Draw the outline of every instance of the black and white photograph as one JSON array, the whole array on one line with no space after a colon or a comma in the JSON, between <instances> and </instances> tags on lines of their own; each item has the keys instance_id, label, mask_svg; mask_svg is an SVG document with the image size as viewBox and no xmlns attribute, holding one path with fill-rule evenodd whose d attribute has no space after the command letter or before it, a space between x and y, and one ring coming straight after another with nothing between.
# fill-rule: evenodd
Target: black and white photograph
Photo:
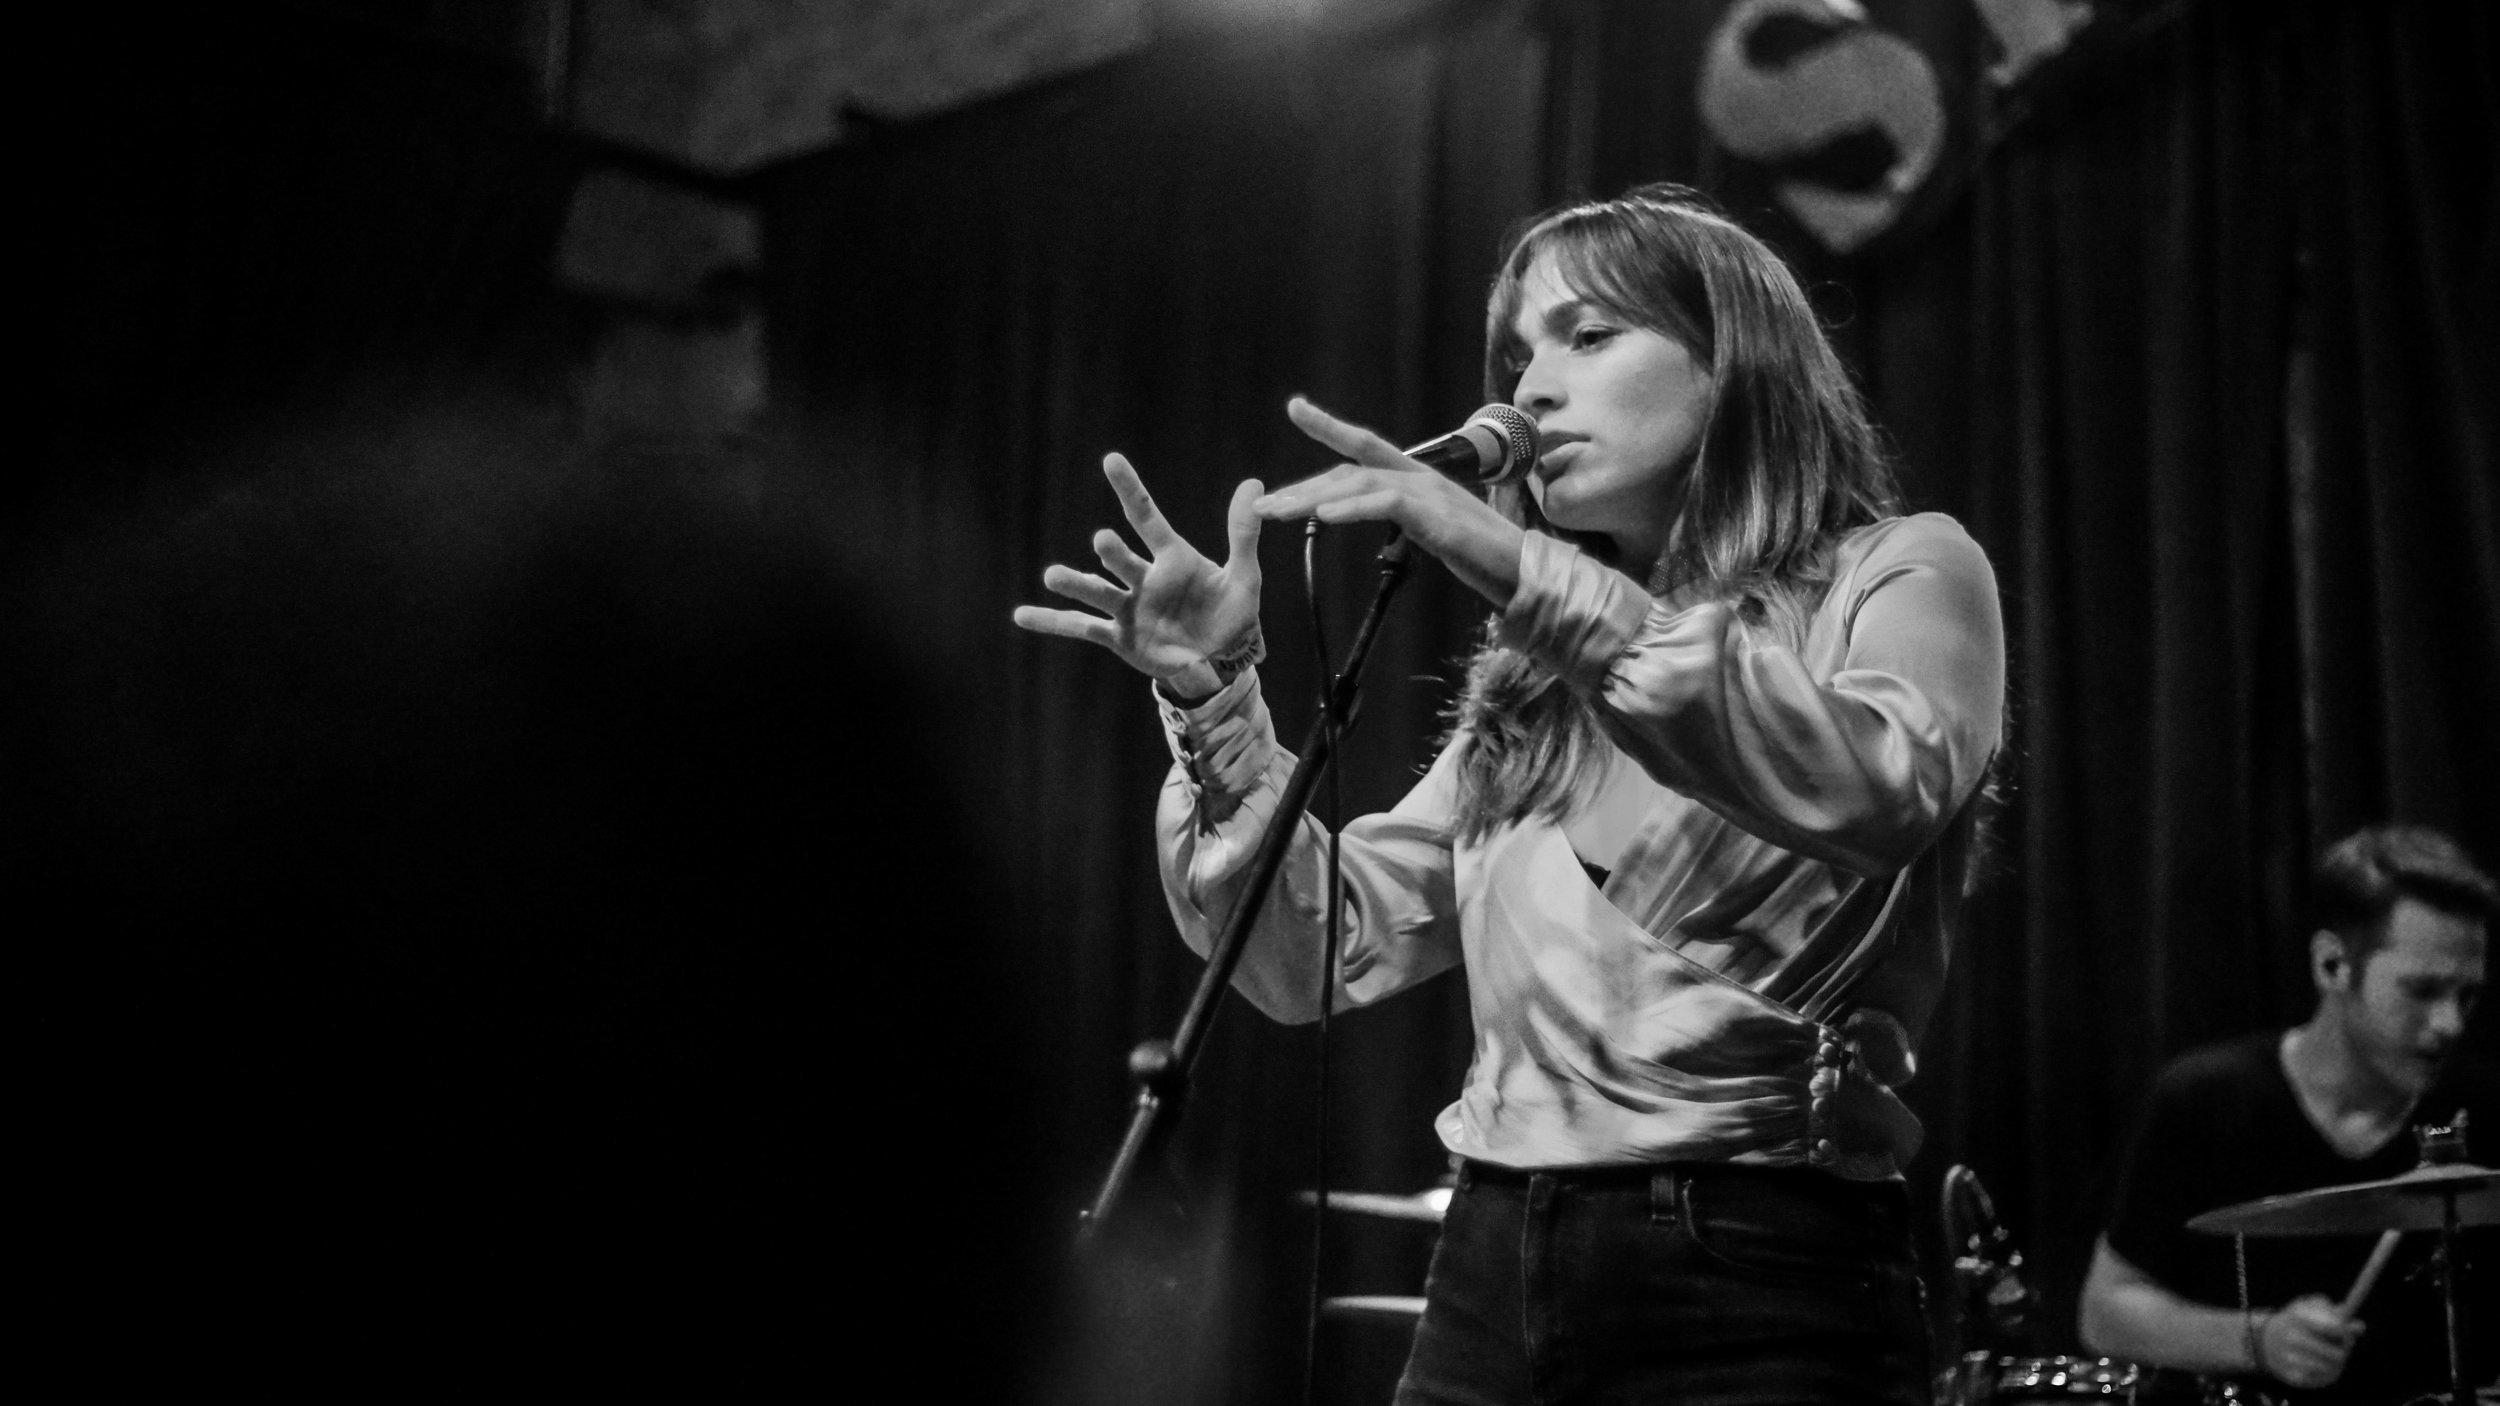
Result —
<instances>
[{"instance_id":1,"label":"black and white photograph","mask_svg":"<svg viewBox=\"0 0 2500 1406\"><path fill-rule=\"evenodd\" d=\"M2500 865L2500 7L2451 0L240 0L59 16L26 34L34 445L0 481L0 907L23 950L25 1390L42 1400L928 1402L1077 1406L2492 1406L2500 1383L2500 1034L2485 1003Z\"/></svg>"}]
</instances>

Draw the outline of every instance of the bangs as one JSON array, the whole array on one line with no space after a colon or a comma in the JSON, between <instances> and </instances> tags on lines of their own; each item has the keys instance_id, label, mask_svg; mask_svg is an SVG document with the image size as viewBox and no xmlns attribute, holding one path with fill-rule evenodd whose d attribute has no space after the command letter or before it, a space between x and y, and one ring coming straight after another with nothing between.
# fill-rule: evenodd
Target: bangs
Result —
<instances>
[{"instance_id":1,"label":"bangs","mask_svg":"<svg viewBox=\"0 0 2500 1406\"><path fill-rule=\"evenodd\" d=\"M1604 209L1565 213L1518 241L1488 300L1487 391L1507 401L1526 363L1527 347L1514 328L1524 297L1524 274L1538 257L1551 254L1558 277L1573 293L1615 318L1675 340L1706 365L1714 361L1714 333L1707 290L1692 249L1650 247L1634 224Z\"/></svg>"}]
</instances>

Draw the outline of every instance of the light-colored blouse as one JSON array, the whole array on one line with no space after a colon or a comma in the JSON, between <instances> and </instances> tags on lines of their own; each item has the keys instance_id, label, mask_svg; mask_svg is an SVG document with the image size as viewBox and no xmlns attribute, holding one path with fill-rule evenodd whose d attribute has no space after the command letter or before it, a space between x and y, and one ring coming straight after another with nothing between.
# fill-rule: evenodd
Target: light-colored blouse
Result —
<instances>
[{"instance_id":1,"label":"light-colored blouse","mask_svg":"<svg viewBox=\"0 0 2500 1406\"><path fill-rule=\"evenodd\" d=\"M1502 640L1548 664L1594 705L1611 750L1598 783L1560 822L1537 816L1461 840L1454 801L1463 737L1454 739L1396 808L1351 822L1342 836L1345 907L1337 1001L1367 1005L1463 962L1469 982L1475 1049L1461 1094L1436 1122L1451 1152L1521 1168L1702 1160L1817 1166L1860 1180L1895 1176L1919 1143L1919 1126L1896 1094L1941 988L1974 797L2001 736L2005 667L1997 588L1985 555L1952 518L1927 513L1874 523L1840 545L1832 585L1795 649L1724 604L1664 602L1562 540L1527 534L1518 590L1498 623ZM1157 812L1165 891L1184 939L1204 954L1245 885L1254 851L1295 761L1277 742L1253 672L1188 710L1158 698L1176 759ZM1308 815L1235 973L1234 986L1274 1019L1316 1019L1327 832ZM1600 889L1583 860L1609 871Z\"/></svg>"}]
</instances>

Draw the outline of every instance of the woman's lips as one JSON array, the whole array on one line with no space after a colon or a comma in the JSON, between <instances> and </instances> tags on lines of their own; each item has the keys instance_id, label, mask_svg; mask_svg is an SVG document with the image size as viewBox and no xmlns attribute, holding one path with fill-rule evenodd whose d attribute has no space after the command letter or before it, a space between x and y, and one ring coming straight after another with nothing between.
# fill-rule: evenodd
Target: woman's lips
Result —
<instances>
[{"instance_id":1,"label":"woman's lips","mask_svg":"<svg viewBox=\"0 0 2500 1406\"><path fill-rule=\"evenodd\" d=\"M1557 437L1544 444L1534 472L1541 479L1550 480L1560 475L1568 466L1566 455L1584 441L1576 437Z\"/></svg>"}]
</instances>

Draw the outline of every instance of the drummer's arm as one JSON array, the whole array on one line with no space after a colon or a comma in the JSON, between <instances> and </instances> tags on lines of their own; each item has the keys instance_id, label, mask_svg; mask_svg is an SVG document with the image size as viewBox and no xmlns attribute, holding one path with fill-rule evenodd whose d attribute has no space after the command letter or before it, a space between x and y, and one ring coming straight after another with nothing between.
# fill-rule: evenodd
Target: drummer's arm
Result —
<instances>
[{"instance_id":1,"label":"drummer's arm","mask_svg":"<svg viewBox=\"0 0 2500 1406\"><path fill-rule=\"evenodd\" d=\"M2098 1241L2082 1292L2078 1328L2083 1343L2091 1352L2184 1370L2215 1373L2246 1373L2253 1369L2248 1318L2237 1310L2206 1305L2179 1296L2113 1250L2105 1238Z\"/></svg>"},{"instance_id":2,"label":"drummer's arm","mask_svg":"<svg viewBox=\"0 0 2500 1406\"><path fill-rule=\"evenodd\" d=\"M2104 1238L2099 1241L2082 1292L2078 1328L2084 1345L2093 1352L2181 1370L2227 1375L2262 1372L2299 1387L2327 1386L2339 1376L2361 1325L2343 1317L2324 1296L2307 1296L2277 1308L2260 1308L2250 1312L2200 1303L2180 1296L2115 1252Z\"/></svg>"}]
</instances>

